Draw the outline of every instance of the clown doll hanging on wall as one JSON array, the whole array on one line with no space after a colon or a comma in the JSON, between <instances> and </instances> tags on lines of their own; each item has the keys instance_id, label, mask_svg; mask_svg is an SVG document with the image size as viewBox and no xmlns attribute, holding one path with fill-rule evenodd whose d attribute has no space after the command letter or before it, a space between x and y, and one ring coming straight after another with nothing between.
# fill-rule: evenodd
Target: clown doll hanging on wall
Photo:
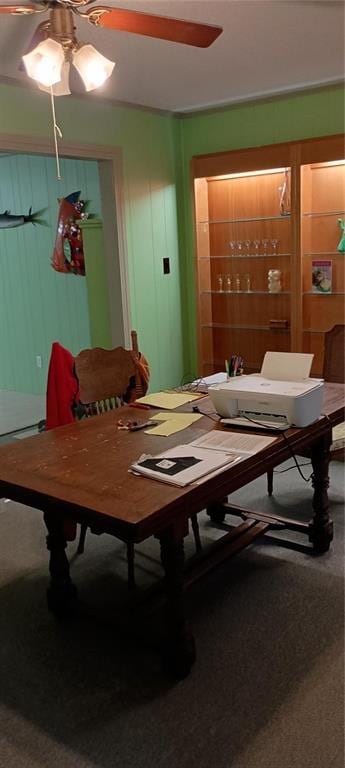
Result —
<instances>
[{"instance_id":1,"label":"clown doll hanging on wall","mask_svg":"<svg viewBox=\"0 0 345 768\"><path fill-rule=\"evenodd\" d=\"M79 225L80 220L87 219L88 215L85 211L86 204L85 201L79 200L80 190L67 196L59 200L59 207L56 239L52 259L52 266L56 271L66 273L72 273L78 275L85 275L85 268L82 232Z\"/></svg>"}]
</instances>

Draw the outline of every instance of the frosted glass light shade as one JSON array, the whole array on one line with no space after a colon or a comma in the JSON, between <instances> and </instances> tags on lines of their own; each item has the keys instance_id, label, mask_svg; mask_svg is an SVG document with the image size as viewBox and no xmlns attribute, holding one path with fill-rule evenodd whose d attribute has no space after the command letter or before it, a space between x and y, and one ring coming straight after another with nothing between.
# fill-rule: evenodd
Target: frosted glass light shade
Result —
<instances>
[{"instance_id":1,"label":"frosted glass light shade","mask_svg":"<svg viewBox=\"0 0 345 768\"><path fill-rule=\"evenodd\" d=\"M84 44L74 54L73 59L73 63L84 83L86 91L90 91L101 86L111 76L115 63L111 61L98 52L91 44Z\"/></svg>"},{"instance_id":2,"label":"frosted glass light shade","mask_svg":"<svg viewBox=\"0 0 345 768\"><path fill-rule=\"evenodd\" d=\"M49 37L43 41L34 49L29 53L23 56L23 60L28 76L44 86L49 87L61 81L61 73L64 60L64 53L62 45Z\"/></svg>"},{"instance_id":3,"label":"frosted glass light shade","mask_svg":"<svg viewBox=\"0 0 345 768\"><path fill-rule=\"evenodd\" d=\"M50 93L52 87L53 95L57 97L65 95L70 95L71 91L69 86L70 62L64 61L61 71L61 81L51 86L45 86L39 83L39 90Z\"/></svg>"}]
</instances>

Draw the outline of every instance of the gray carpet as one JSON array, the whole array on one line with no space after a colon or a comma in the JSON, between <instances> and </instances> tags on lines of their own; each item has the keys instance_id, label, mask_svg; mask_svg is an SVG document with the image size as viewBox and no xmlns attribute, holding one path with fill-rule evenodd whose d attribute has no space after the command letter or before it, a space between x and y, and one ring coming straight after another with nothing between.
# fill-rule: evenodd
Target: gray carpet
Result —
<instances>
[{"instance_id":1,"label":"gray carpet","mask_svg":"<svg viewBox=\"0 0 345 768\"><path fill-rule=\"evenodd\" d=\"M16 431L27 428L33 425L37 425L39 421L45 418L46 405L45 402L45 395L37 395L5 390L0 389L0 435L4 435Z\"/></svg>"},{"instance_id":2,"label":"gray carpet","mask_svg":"<svg viewBox=\"0 0 345 768\"><path fill-rule=\"evenodd\" d=\"M307 768L343 768L343 546L344 538L343 465L332 463L330 497L336 537L330 552L319 558L261 543L219 568L186 594L187 610L197 641L198 660L189 678L176 684L163 675L158 657L151 645L162 617L159 611L142 615L147 643L143 642L138 625L127 620L121 630L117 617L127 600L125 547L109 537L88 535L85 555L74 558L75 543L69 546L73 577L85 607L77 621L61 625L46 611L47 559L44 530L39 512L11 502L0 502L1 566L0 591L1 660L0 707L0 765L9 768L78 768ZM293 492L296 512L303 520L310 517L310 490L294 470L275 476L275 498L267 499L264 477L231 498L248 505L288 513ZM160 572L157 543L151 540L136 550L136 573L140 587L155 581ZM200 516L203 543L218 536L222 529L210 526L205 515ZM192 536L186 548L193 552Z\"/></svg>"}]
</instances>

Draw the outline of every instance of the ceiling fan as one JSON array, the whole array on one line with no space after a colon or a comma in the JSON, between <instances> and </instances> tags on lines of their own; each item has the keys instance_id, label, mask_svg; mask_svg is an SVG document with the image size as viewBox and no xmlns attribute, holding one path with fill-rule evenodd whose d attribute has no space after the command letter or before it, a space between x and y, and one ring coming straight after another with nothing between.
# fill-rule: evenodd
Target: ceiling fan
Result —
<instances>
[{"instance_id":1,"label":"ceiling fan","mask_svg":"<svg viewBox=\"0 0 345 768\"><path fill-rule=\"evenodd\" d=\"M96 0L37 0L37 2L20 5L0 5L0 14L30 15L49 11L49 20L41 22L37 27L23 59L27 74L39 83L40 89L47 90L54 89L54 95L64 95L70 93L69 84L69 71L71 62L75 66L84 83L86 90L92 90L102 85L112 73L115 63L106 58L91 45L78 42L76 37L73 14L98 27L122 31L203 48L209 47L223 31L221 27L191 22L186 20L164 17L127 9L100 5L84 10L85 6L93 4Z\"/></svg>"}]
</instances>

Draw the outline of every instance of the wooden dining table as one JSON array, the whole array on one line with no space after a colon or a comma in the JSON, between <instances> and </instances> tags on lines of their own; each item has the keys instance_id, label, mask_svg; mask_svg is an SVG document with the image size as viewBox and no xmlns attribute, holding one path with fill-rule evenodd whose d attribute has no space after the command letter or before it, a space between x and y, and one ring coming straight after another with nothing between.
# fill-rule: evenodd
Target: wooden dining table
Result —
<instances>
[{"instance_id":1,"label":"wooden dining table","mask_svg":"<svg viewBox=\"0 0 345 768\"><path fill-rule=\"evenodd\" d=\"M195 640L185 618L183 592L187 585L226 558L236 553L276 527L296 530L305 537L311 552L323 553L329 549L334 532L329 513L328 492L329 479L328 472L332 427L344 420L344 386L340 384L325 384L321 418L309 426L274 434L275 439L268 447L236 464L225 466L219 474L205 478L202 483L178 487L129 473L130 466L142 454L155 454L182 443L189 443L203 432L224 428L214 420L211 403L207 397L198 401L199 410L206 415L182 432L166 437L153 436L142 430L132 432L118 429L118 419L154 418L155 409L135 413L133 408L125 407L0 447L0 497L6 497L42 511L48 534L50 581L47 591L48 606L57 616L75 612L77 604L77 591L71 579L66 549L66 521L88 524L94 532L111 534L125 542L141 542L152 536L159 540L164 577L168 626L163 651L164 659L175 676L182 678L188 674L196 657ZM232 526L214 546L194 556L192 566L185 561L183 542L188 533L190 518L206 508L211 518L218 520L233 508L226 504L228 495L305 449L310 450L312 468L311 519L309 523L298 520L295 515L290 519L239 508L240 524ZM191 403L181 409L191 412ZM292 507L295 498L291 492Z\"/></svg>"}]
</instances>

